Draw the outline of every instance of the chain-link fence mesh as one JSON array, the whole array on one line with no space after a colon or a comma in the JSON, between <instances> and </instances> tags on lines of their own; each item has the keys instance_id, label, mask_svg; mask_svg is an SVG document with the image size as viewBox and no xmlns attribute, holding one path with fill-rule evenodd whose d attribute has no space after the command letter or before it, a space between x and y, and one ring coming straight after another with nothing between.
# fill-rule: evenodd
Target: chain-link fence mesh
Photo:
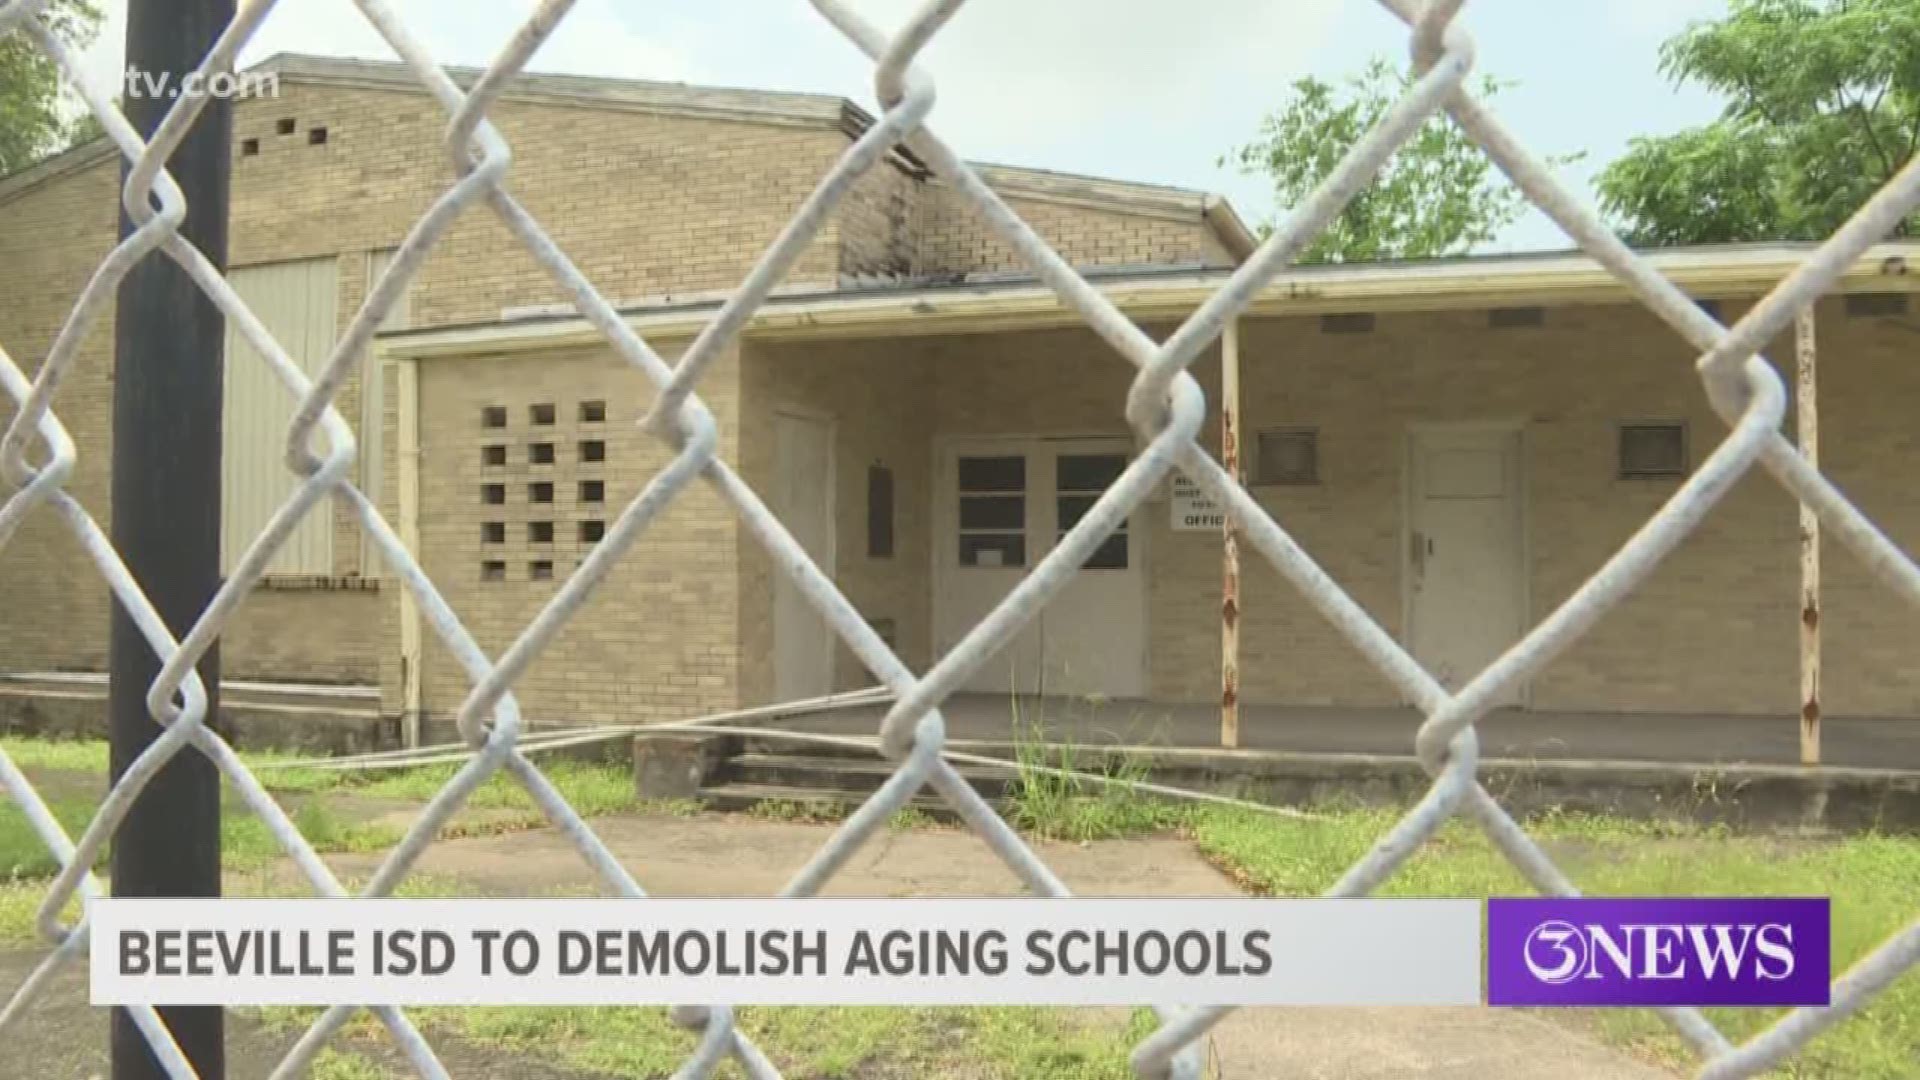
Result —
<instances>
[{"instance_id":1,"label":"chain-link fence mesh","mask_svg":"<svg viewBox=\"0 0 1920 1080\"><path fill-rule=\"evenodd\" d=\"M461 91L386 0L354 2L451 118L445 147L456 179L415 225L314 378L308 378L203 254L179 236L185 202L163 166L242 49L275 4L246 1L148 143L84 77L77 56L41 21L52 0L13 0L0 7L0 33L21 32L55 60L132 166L122 194L136 228L96 270L33 379L0 351L0 380L18 408L0 446L0 545L36 510L59 518L164 664L146 699L164 734L124 773L76 844L17 766L0 751L0 779L62 866L38 911L38 928L54 946L0 1013L4 1030L87 945L88 922L61 923L70 902L99 892L89 868L154 772L178 752L207 754L320 895L346 892L266 789L207 723L206 694L194 666L256 585L298 521L331 496L354 516L472 683L456 719L473 752L376 869L364 895L389 895L476 786L502 770L516 779L613 893L642 898L645 890L517 746L523 723L511 688L667 505L693 483L710 484L834 631L897 698L881 724L881 748L898 768L788 883L785 896L812 896L911 798L929 784L1036 894L1064 897L1068 888L944 759L941 705L1001 642L1016 634L1155 488L1177 469L1222 503L1241 532L1424 715L1415 748L1434 781L1421 799L1327 893L1362 896L1383 883L1453 814L1469 815L1531 883L1549 895L1576 895L1576 887L1478 781L1475 721L1622 601L1755 464L1765 468L1904 601L1920 606L1920 571L1779 433L1785 390L1759 351L1920 201L1920 162L1910 164L1731 328L1721 325L1614 236L1466 88L1474 46L1456 20L1465 0L1381 0L1410 30L1414 84L1242 267L1164 342L1153 341L1053 250L926 125L936 88L913 62L965 0L927 0L890 36L837 0L810 0L816 11L871 58L882 115L841 157L677 364L669 364L635 333L506 188L511 149L488 120L489 107L566 15L572 0L543 0L469 90ZM1457 693L1445 690L1197 442L1206 402L1188 367L1427 119L1444 111L1531 201L1700 353L1695 369L1730 434L1661 508L1575 593ZM856 181L903 144L955 189L1120 358L1137 368L1125 410L1142 448L1120 477L999 605L923 676L897 658L730 465L716 456L717 425L694 391ZM643 426L675 453L502 656L486 654L351 476L357 443L334 403L354 364L433 246L474 204L484 204L534 256L618 354L659 388ZM286 465L301 481L182 640L174 640L97 523L65 489L77 450L51 406L86 334L133 265L157 254L179 262L301 403L288 432ZM1831 1007L1797 1009L1738 1047L1694 1009L1664 1009L1664 1017L1701 1054L1703 1077L1749 1076L1784 1060L1920 960L1920 922L1884 942L1834 983ZM1197 1077L1200 1039L1228 1009L1163 1009L1159 1028L1132 1053L1141 1077ZM700 1038L676 1076L702 1077L729 1057L755 1078L779 1073L721 1006L673 1011ZM298 1076L355 1010L330 1008L307 1030L272 1075ZM424 1077L448 1075L424 1038L398 1008L373 1010ZM191 1079L193 1070L152 1008L131 1013L171 1076Z\"/></svg>"}]
</instances>

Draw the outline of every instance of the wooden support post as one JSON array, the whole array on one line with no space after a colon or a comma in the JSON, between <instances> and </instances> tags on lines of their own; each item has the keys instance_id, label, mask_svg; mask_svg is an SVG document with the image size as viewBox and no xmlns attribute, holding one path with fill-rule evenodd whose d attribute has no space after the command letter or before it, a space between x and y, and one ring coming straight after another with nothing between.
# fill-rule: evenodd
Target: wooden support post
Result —
<instances>
[{"instance_id":1,"label":"wooden support post","mask_svg":"<svg viewBox=\"0 0 1920 1080\"><path fill-rule=\"evenodd\" d=\"M397 362L397 463L399 538L415 559L422 557L419 534L421 453L419 410L420 361L410 358ZM399 587L401 728L402 745L411 748L422 745L423 671L422 614L410 589ZM377 373L382 367L376 363L371 369Z\"/></svg>"},{"instance_id":2,"label":"wooden support post","mask_svg":"<svg viewBox=\"0 0 1920 1080\"><path fill-rule=\"evenodd\" d=\"M1239 646L1240 574L1235 527L1231 516L1223 516L1222 683L1221 710L1221 745L1226 748L1237 748L1239 744ZM1240 446L1239 327L1237 319L1227 322L1222 339L1222 462L1225 469L1237 482L1241 480Z\"/></svg>"},{"instance_id":3,"label":"wooden support post","mask_svg":"<svg viewBox=\"0 0 1920 1080\"><path fill-rule=\"evenodd\" d=\"M1815 512L1803 504L1799 509L1801 585L1800 650L1800 757L1803 765L1820 764L1820 726L1821 714L1820 681L1821 656L1820 605L1820 522ZM1796 405L1799 448L1809 464L1818 467L1815 317L1812 307L1801 311L1796 320L1796 354L1797 358Z\"/></svg>"}]
</instances>

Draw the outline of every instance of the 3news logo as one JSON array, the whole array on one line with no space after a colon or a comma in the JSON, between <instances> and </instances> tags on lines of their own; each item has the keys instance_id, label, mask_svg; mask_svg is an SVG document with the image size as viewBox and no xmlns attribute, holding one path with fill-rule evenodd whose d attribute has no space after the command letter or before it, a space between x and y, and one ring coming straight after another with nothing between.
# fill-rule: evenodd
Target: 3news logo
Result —
<instances>
[{"instance_id":1,"label":"3news logo","mask_svg":"<svg viewBox=\"0 0 1920 1080\"><path fill-rule=\"evenodd\" d=\"M1830 902L1823 898L1691 898L1687 899L1531 898L1488 901L1488 1002L1496 1006L1826 1006L1830 999Z\"/></svg>"}]
</instances>

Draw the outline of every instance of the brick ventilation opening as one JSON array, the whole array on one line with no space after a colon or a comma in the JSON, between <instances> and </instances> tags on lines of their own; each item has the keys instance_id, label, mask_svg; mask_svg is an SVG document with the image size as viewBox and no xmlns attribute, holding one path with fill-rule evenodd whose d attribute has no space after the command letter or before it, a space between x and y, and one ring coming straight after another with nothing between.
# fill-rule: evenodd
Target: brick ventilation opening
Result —
<instances>
[{"instance_id":1,"label":"brick ventilation opening","mask_svg":"<svg viewBox=\"0 0 1920 1080\"><path fill-rule=\"evenodd\" d=\"M554 523L550 521L538 521L536 522L529 522L527 527L528 541L534 543L553 543L555 534Z\"/></svg>"},{"instance_id":2,"label":"brick ventilation opening","mask_svg":"<svg viewBox=\"0 0 1920 1080\"><path fill-rule=\"evenodd\" d=\"M606 417L606 403L602 401L586 401L579 404L579 421L587 423L593 423L604 422Z\"/></svg>"},{"instance_id":3,"label":"brick ventilation opening","mask_svg":"<svg viewBox=\"0 0 1920 1080\"><path fill-rule=\"evenodd\" d=\"M600 440L586 440L579 443L579 461L589 463L596 463L605 461L605 442Z\"/></svg>"},{"instance_id":4,"label":"brick ventilation opening","mask_svg":"<svg viewBox=\"0 0 1920 1080\"><path fill-rule=\"evenodd\" d=\"M502 429L507 426L508 418L508 410L502 406L490 406L483 408L481 422L483 428L494 429Z\"/></svg>"},{"instance_id":5,"label":"brick ventilation opening","mask_svg":"<svg viewBox=\"0 0 1920 1080\"><path fill-rule=\"evenodd\" d=\"M308 135L308 140L309 145L325 145L328 141L329 136L328 129L324 127L316 127L309 130Z\"/></svg>"},{"instance_id":6,"label":"brick ventilation opening","mask_svg":"<svg viewBox=\"0 0 1920 1080\"><path fill-rule=\"evenodd\" d=\"M555 448L553 443L533 443L528 446L528 461L533 464L552 464L555 460Z\"/></svg>"},{"instance_id":7,"label":"brick ventilation opening","mask_svg":"<svg viewBox=\"0 0 1920 1080\"><path fill-rule=\"evenodd\" d=\"M276 130L279 135L288 135L294 133L297 128L297 123L295 118L280 118L276 123Z\"/></svg>"},{"instance_id":8,"label":"brick ventilation opening","mask_svg":"<svg viewBox=\"0 0 1920 1080\"><path fill-rule=\"evenodd\" d=\"M1638 422L1619 426L1618 475L1620 479L1656 479L1685 477L1688 467L1687 434L1684 422Z\"/></svg>"},{"instance_id":9,"label":"brick ventilation opening","mask_svg":"<svg viewBox=\"0 0 1920 1080\"><path fill-rule=\"evenodd\" d=\"M1488 312L1488 326L1494 329L1506 329L1544 326L1544 309L1540 307L1515 307L1509 308L1494 309Z\"/></svg>"},{"instance_id":10,"label":"brick ventilation opening","mask_svg":"<svg viewBox=\"0 0 1920 1080\"><path fill-rule=\"evenodd\" d=\"M241 152L242 156L257 156L260 151L260 143L258 138L248 138L241 141Z\"/></svg>"},{"instance_id":11,"label":"brick ventilation opening","mask_svg":"<svg viewBox=\"0 0 1920 1080\"><path fill-rule=\"evenodd\" d=\"M1284 428L1257 432L1256 436L1253 475L1255 485L1310 486L1319 484L1318 456L1318 431L1311 428Z\"/></svg>"},{"instance_id":12,"label":"brick ventilation opening","mask_svg":"<svg viewBox=\"0 0 1920 1080\"><path fill-rule=\"evenodd\" d=\"M578 500L583 503L601 503L605 501L605 489L604 482L599 480L587 480L579 482L578 495Z\"/></svg>"},{"instance_id":13,"label":"brick ventilation opening","mask_svg":"<svg viewBox=\"0 0 1920 1080\"><path fill-rule=\"evenodd\" d=\"M482 502L488 505L503 505L506 501L506 485L497 483L483 485L481 494Z\"/></svg>"},{"instance_id":14,"label":"brick ventilation opening","mask_svg":"<svg viewBox=\"0 0 1920 1080\"><path fill-rule=\"evenodd\" d=\"M585 520L578 523L578 538L581 543L597 543L605 536L605 522L600 520Z\"/></svg>"},{"instance_id":15,"label":"brick ventilation opening","mask_svg":"<svg viewBox=\"0 0 1920 1080\"><path fill-rule=\"evenodd\" d=\"M507 462L507 447L503 445L490 445L483 447L483 465L488 466L504 466Z\"/></svg>"},{"instance_id":16,"label":"brick ventilation opening","mask_svg":"<svg viewBox=\"0 0 1920 1080\"><path fill-rule=\"evenodd\" d=\"M529 502L539 504L554 503L554 485L550 482L531 482L528 486L528 494Z\"/></svg>"},{"instance_id":17,"label":"brick ventilation opening","mask_svg":"<svg viewBox=\"0 0 1920 1080\"><path fill-rule=\"evenodd\" d=\"M1898 293L1864 293L1848 295L1845 299L1845 309L1848 316L1854 318L1898 316L1906 313L1909 305L1907 295Z\"/></svg>"},{"instance_id":18,"label":"brick ventilation opening","mask_svg":"<svg viewBox=\"0 0 1920 1080\"><path fill-rule=\"evenodd\" d=\"M556 407L553 403L533 404L529 409L529 417L531 424L538 426L552 426L556 421Z\"/></svg>"},{"instance_id":19,"label":"brick ventilation opening","mask_svg":"<svg viewBox=\"0 0 1920 1080\"><path fill-rule=\"evenodd\" d=\"M483 522L481 527L483 543L492 544L504 543L506 538L506 528L504 522Z\"/></svg>"},{"instance_id":20,"label":"brick ventilation opening","mask_svg":"<svg viewBox=\"0 0 1920 1080\"><path fill-rule=\"evenodd\" d=\"M506 577L506 565L504 561L496 560L488 560L481 563L481 577L483 581L504 581Z\"/></svg>"},{"instance_id":21,"label":"brick ventilation opening","mask_svg":"<svg viewBox=\"0 0 1920 1080\"><path fill-rule=\"evenodd\" d=\"M537 560L529 563L529 579L539 581L552 579L554 575L554 563L550 560Z\"/></svg>"}]
</instances>

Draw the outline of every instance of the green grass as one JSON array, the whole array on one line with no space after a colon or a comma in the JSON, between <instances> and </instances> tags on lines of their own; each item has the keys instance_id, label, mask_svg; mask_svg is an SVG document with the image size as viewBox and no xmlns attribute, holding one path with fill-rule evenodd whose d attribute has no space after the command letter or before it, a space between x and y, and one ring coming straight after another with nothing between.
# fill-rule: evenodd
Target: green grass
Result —
<instances>
[{"instance_id":1,"label":"green grass","mask_svg":"<svg viewBox=\"0 0 1920 1080\"><path fill-rule=\"evenodd\" d=\"M787 1076L834 1080L889 1076L963 1075L976 1080L1023 1080L1029 1076L1059 1080L1132 1080L1127 1058L1133 1046L1155 1027L1151 1012L1139 1009L1120 1024L1068 1010L1035 1008L817 1007L763 1007L737 1010L736 1021ZM470 1045L602 1077L666 1076L682 1064L697 1044L698 1032L675 1025L663 1009L622 1007L464 1007L407 1010L430 1033L447 1033ZM318 1009L275 1007L243 1010L248 1015L276 1031L301 1031L319 1015ZM359 1013L342 1033L348 1039L380 1039L382 1032L369 1014ZM729 1060L714 1075L734 1079L743 1075ZM343 1073L340 1080L362 1080L357 1074Z\"/></svg>"},{"instance_id":2,"label":"green grass","mask_svg":"<svg viewBox=\"0 0 1920 1080\"><path fill-rule=\"evenodd\" d=\"M1148 779L1149 764L1140 757L1110 754L1087 755L1070 744L1046 743L1040 723L1025 724L1016 713L1013 726L1016 778L1009 795L1006 817L1016 828L1039 837L1075 841L1122 838L1183 827L1191 818L1194 807L1147 795L1125 784ZM1118 783L1104 782L1093 777L1105 777Z\"/></svg>"},{"instance_id":3,"label":"green grass","mask_svg":"<svg viewBox=\"0 0 1920 1080\"><path fill-rule=\"evenodd\" d=\"M266 787L277 792L329 793L350 792L370 798L425 802L450 780L460 767L457 763L366 771L286 767L289 762L311 760L315 755L274 751L246 751L240 755ZM631 809L637 805L630 770L623 766L561 758L542 761L542 771L581 813L592 815ZM104 775L108 765L108 746L104 740L50 740L9 736L0 738L0 745L22 769ZM534 809L531 798L515 779L496 773L475 791L469 805L484 809Z\"/></svg>"},{"instance_id":4,"label":"green grass","mask_svg":"<svg viewBox=\"0 0 1920 1080\"><path fill-rule=\"evenodd\" d=\"M309 1072L310 1080L390 1080L391 1074L376 1062L354 1051L326 1048L315 1057Z\"/></svg>"},{"instance_id":5,"label":"green grass","mask_svg":"<svg viewBox=\"0 0 1920 1080\"><path fill-rule=\"evenodd\" d=\"M376 851L392 845L400 834L390 827L348 822L322 802L306 802L289 814L304 836L320 851ZM52 877L57 871L58 863L21 808L11 801L0 803L0 880L17 881ZM264 821L241 808L228 807L221 824L223 854L228 867L243 869L283 853ZM78 841L98 807L91 799L63 798L49 804L71 840ZM108 851L103 848L98 865L103 865Z\"/></svg>"},{"instance_id":6,"label":"green grass","mask_svg":"<svg viewBox=\"0 0 1920 1080\"><path fill-rule=\"evenodd\" d=\"M835 799L820 798L803 800L771 799L751 804L745 811L746 816L759 820L807 823L835 823L843 820L856 808Z\"/></svg>"},{"instance_id":7,"label":"green grass","mask_svg":"<svg viewBox=\"0 0 1920 1080\"><path fill-rule=\"evenodd\" d=\"M1718 828L1550 814L1527 823L1529 831L1586 892L1596 895L1831 895L1835 975L1912 919L1920 886L1920 840L1880 836L1818 841L1733 836ZM1387 810L1347 810L1319 820L1286 819L1240 811L1205 811L1196 815L1191 830L1202 851L1253 891L1274 895L1314 895L1328 887L1385 832L1397 815ZM1920 977L1910 975L1894 984L1861 1013L1830 1029L1776 1076L1889 1080L1915 1076L1920 1055ZM1378 892L1386 896L1448 896L1527 895L1534 891L1471 825L1454 820L1422 848ZM1586 1025L1605 1040L1672 1067L1692 1061L1690 1053L1654 1014L1639 1009L1554 1013L1552 1018ZM1780 1015L1777 1010L1715 1009L1707 1015L1736 1041L1749 1037Z\"/></svg>"}]
</instances>

